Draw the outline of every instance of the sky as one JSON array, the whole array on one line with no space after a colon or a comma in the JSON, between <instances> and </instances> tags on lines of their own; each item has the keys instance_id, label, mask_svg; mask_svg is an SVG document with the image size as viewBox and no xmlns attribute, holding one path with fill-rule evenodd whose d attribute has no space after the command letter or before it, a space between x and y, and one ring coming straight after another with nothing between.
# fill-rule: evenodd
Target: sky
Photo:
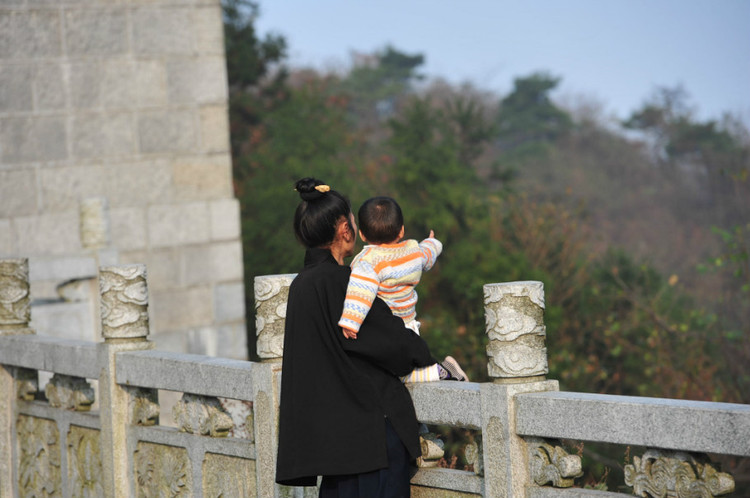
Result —
<instances>
[{"instance_id":1,"label":"sky","mask_svg":"<svg viewBox=\"0 0 750 498\"><path fill-rule=\"evenodd\" d=\"M288 41L290 66L340 70L349 66L351 52L372 53L389 45L408 54L422 53L427 59L420 72L430 78L440 77L454 83L471 82L475 87L505 95L513 89L513 80L542 70L562 79L552 97L571 102L581 97L601 104L606 114L623 119L641 107L657 87L684 87L699 120L718 119L728 110L750 125L750 0L317 0L258 0L261 14L255 24L261 35L271 32L283 35Z\"/></svg>"}]
</instances>

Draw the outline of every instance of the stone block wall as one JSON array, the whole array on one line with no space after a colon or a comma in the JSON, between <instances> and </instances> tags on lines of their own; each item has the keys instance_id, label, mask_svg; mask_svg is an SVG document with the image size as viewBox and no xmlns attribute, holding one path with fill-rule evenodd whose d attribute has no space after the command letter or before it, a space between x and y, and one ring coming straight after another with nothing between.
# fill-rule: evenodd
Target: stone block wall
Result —
<instances>
[{"instance_id":1,"label":"stone block wall","mask_svg":"<svg viewBox=\"0 0 750 498\"><path fill-rule=\"evenodd\" d=\"M101 264L145 263L149 268L152 338L161 349L242 358L246 355L243 274L238 201L233 196L227 110L227 86L221 13L219 0L125 0L119 3L96 0L1 0L0 5L0 257L30 257L31 285L38 333L98 340L97 326L55 331L54 325L97 316L94 275ZM81 204L91 198L105 198L105 243L93 248L82 240ZM79 301L66 309L58 293L59 284L70 280L88 281L89 310L84 312ZM67 320L54 319L62 313Z\"/></svg>"}]
</instances>

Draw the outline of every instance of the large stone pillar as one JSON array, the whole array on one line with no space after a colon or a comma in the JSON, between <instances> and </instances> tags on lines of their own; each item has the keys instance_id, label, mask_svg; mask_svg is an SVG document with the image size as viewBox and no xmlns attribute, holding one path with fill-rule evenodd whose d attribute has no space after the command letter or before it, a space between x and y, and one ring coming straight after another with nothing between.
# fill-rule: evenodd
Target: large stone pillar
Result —
<instances>
[{"instance_id":1,"label":"large stone pillar","mask_svg":"<svg viewBox=\"0 0 750 498\"><path fill-rule=\"evenodd\" d=\"M146 278L146 269L144 265L100 267L100 280L101 325L104 342L97 345L100 370L99 386L100 398L102 468L105 492L107 498L135 496L131 485L131 473L128 466L127 437L130 395L127 390L116 383L116 356L118 352L153 349L153 343L148 340L149 329L148 314L148 294Z\"/></svg>"},{"instance_id":2,"label":"large stone pillar","mask_svg":"<svg viewBox=\"0 0 750 498\"><path fill-rule=\"evenodd\" d=\"M494 382L481 385L482 422L485 481L485 495L503 497L526 497L526 487L532 483L527 444L516 432L516 409L515 396L524 393L559 390L558 381L545 380L548 369L545 342L546 331L544 323L544 294L542 281L516 282L488 284L484 286L486 329L489 339L487 348L488 360L488 373Z\"/></svg>"}]
</instances>

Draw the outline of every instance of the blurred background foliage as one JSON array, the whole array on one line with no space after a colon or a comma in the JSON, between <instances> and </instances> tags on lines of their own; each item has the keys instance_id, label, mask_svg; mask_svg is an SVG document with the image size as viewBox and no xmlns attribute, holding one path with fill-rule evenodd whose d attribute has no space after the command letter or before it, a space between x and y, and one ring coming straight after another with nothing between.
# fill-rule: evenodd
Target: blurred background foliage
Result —
<instances>
[{"instance_id":1,"label":"blurred background foliage","mask_svg":"<svg viewBox=\"0 0 750 498\"><path fill-rule=\"evenodd\" d=\"M562 390L750 403L750 178L750 139L746 125L729 113L716 120L699 121L691 110L689 94L682 88L656 88L623 123L606 116L598 104L582 100L564 105L550 99L561 78L542 72L516 77L513 90L506 96L468 84L457 86L439 80L427 81L418 73L425 57L387 46L375 54L357 54L348 69L336 72L286 67L287 47L283 36L257 34L253 24L259 6L240 0L225 1L226 46L230 89L230 113L235 192L241 203L248 310L254 310L252 284L255 275L297 272L304 252L294 239L290 222L299 197L292 191L295 180L308 175L320 178L351 198L354 212L367 197L390 194L400 202L405 215L407 237L421 239L432 229L446 246L438 264L420 283L418 311L425 337L437 357L453 354L476 381L487 380L482 285L491 282L540 279L545 285L550 378L559 379ZM249 346L254 349L253 319L249 317Z\"/></svg>"}]
</instances>

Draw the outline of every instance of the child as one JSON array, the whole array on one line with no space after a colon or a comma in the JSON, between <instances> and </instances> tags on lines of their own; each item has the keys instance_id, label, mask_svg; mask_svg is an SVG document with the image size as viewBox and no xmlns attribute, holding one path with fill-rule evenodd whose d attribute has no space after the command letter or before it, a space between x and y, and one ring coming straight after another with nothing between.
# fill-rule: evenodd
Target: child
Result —
<instances>
[{"instance_id":1,"label":"child","mask_svg":"<svg viewBox=\"0 0 750 498\"><path fill-rule=\"evenodd\" d=\"M416 319L415 307L417 300L415 286L419 283L422 272L431 269L442 250L442 243L435 238L432 230L428 238L419 243L411 239L401 241L404 235L403 215L399 205L391 197L374 197L364 202L359 211L359 233L366 246L354 259L343 311L339 324L346 338L355 339L360 327L376 297L383 299L395 315L402 318L406 326L419 334L420 323ZM453 357L447 356L443 363L417 369L402 379L406 382L426 382L448 379L469 380Z\"/></svg>"}]
</instances>

